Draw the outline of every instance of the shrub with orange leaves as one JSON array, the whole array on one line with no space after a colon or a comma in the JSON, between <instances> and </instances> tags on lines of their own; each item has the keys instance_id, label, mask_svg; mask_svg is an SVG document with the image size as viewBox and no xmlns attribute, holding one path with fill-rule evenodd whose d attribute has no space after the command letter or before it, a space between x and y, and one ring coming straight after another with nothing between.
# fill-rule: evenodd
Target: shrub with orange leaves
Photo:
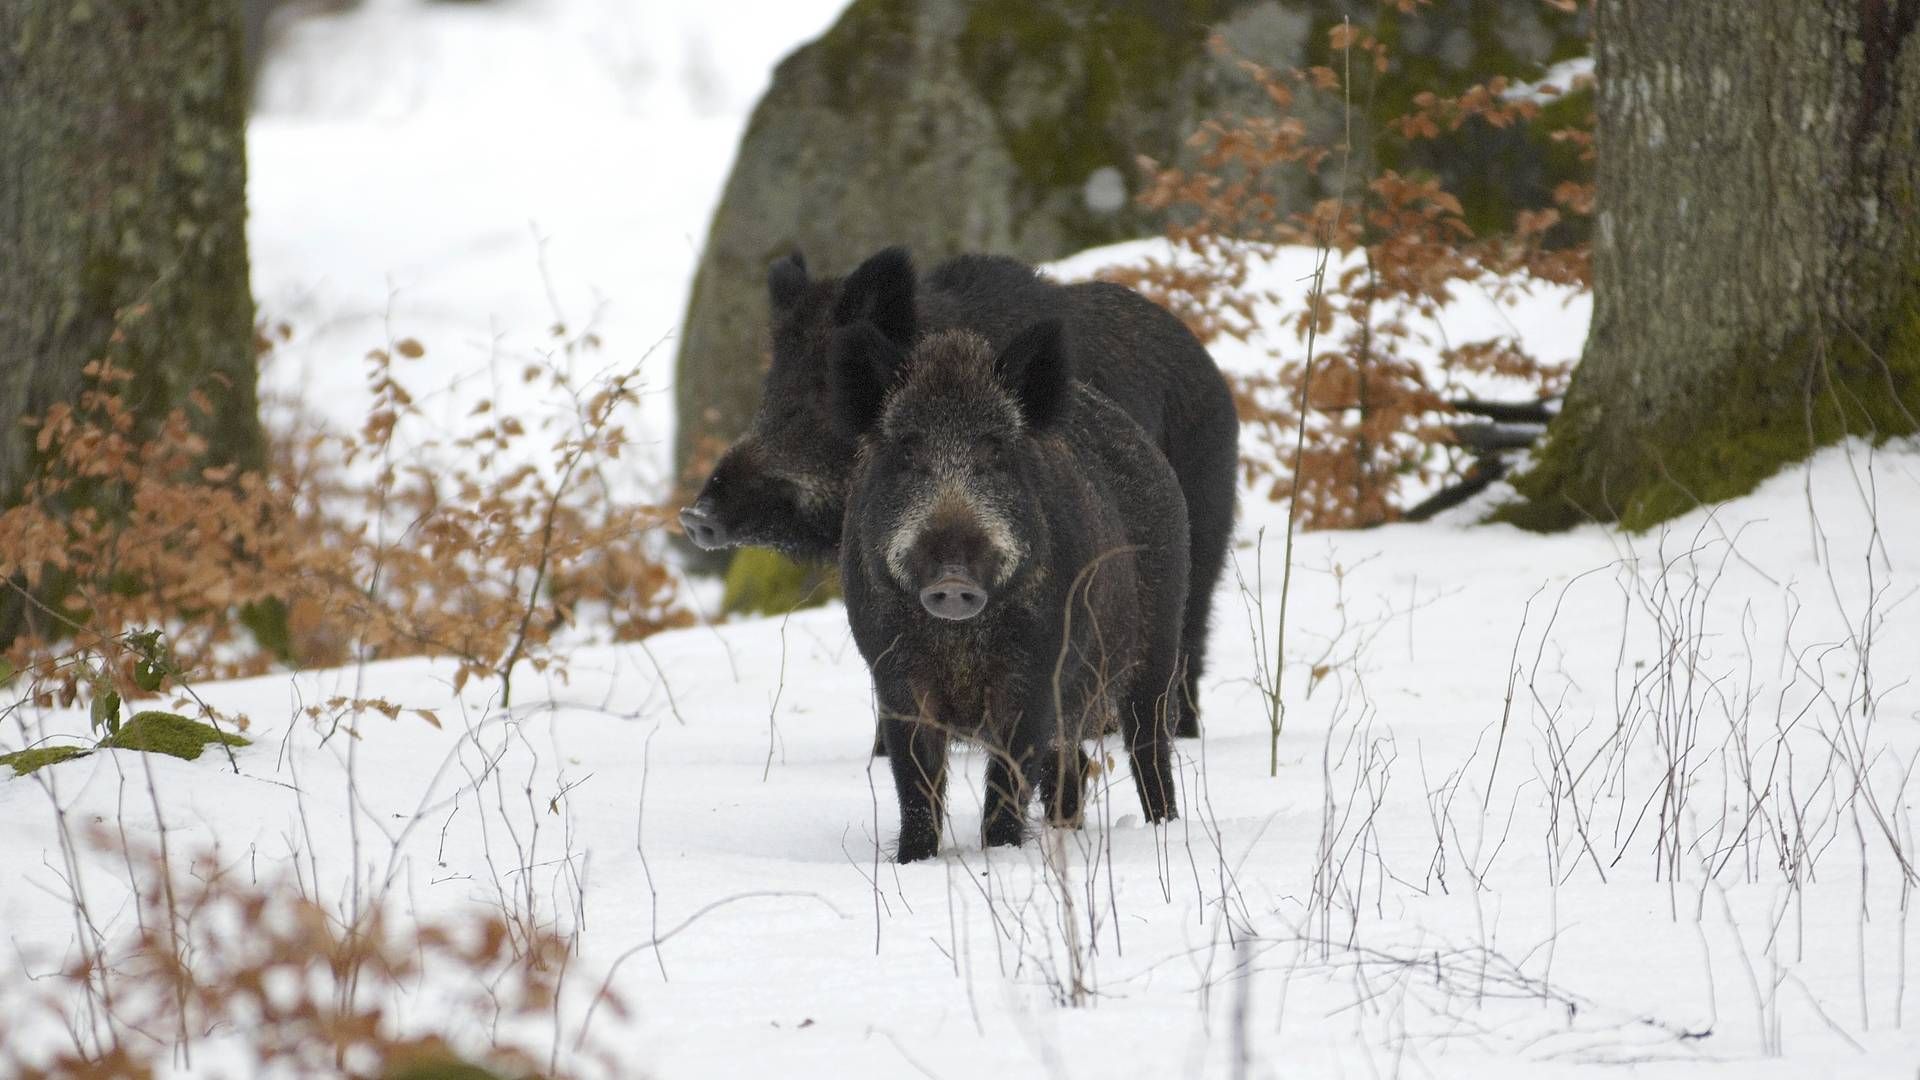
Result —
<instances>
[{"instance_id":1,"label":"shrub with orange leaves","mask_svg":"<svg viewBox=\"0 0 1920 1080\"><path fill-rule=\"evenodd\" d=\"M130 1080L161 1075L217 1052L223 1065L238 1059L252 1076L334 1076L383 1080L404 1076L631 1076L612 1047L590 1035L591 1008L568 1037L567 1069L559 1067L560 1007L572 942L550 929L520 938L501 916L397 918L379 901L349 915L311 898L299 881L248 882L213 853L190 859L190 873L174 872L161 851L128 849L101 827L91 844L127 867L138 885L136 930L122 948L85 949L81 959L28 989L13 986L0 1011L0 1068L13 1077ZM42 1012L69 1035L66 1045L32 1045L4 1029L24 1030ZM629 1014L619 996L603 985L592 996L616 1023ZM556 1042L544 1052L535 1049L539 1037Z\"/></svg>"},{"instance_id":2,"label":"shrub with orange leaves","mask_svg":"<svg viewBox=\"0 0 1920 1080\"><path fill-rule=\"evenodd\" d=\"M630 441L621 416L637 400L637 367L576 385L564 360L599 344L591 334L561 340L560 353L521 372L571 408L536 422L483 403L469 417L470 429L451 439L399 437L425 423L400 369L425 351L407 338L369 352L367 374L373 404L358 433L279 438L264 472L202 468L206 446L182 412L151 432L139 429L120 392L128 376L104 361L88 366L84 392L38 419L37 444L46 463L15 505L0 512L0 584L25 606L24 632L6 648L5 661L28 678L36 700L69 702L90 686L127 696L162 688L135 686L124 671L140 658L124 648L130 630L163 630L170 670L225 676L264 670L277 658L312 665L423 654L457 658L456 685L478 675L499 680L505 705L517 667L565 673L554 636L589 610L609 635L629 640L690 621L665 560L662 507L612 498L607 478Z\"/></svg>"}]
</instances>

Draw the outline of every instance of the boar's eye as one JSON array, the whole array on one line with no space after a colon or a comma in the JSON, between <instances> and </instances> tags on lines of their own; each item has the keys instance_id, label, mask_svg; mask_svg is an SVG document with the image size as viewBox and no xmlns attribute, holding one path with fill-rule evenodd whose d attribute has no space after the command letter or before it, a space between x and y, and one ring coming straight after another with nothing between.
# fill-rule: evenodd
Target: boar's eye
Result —
<instances>
[{"instance_id":1,"label":"boar's eye","mask_svg":"<svg viewBox=\"0 0 1920 1080\"><path fill-rule=\"evenodd\" d=\"M908 431L897 436L892 442L897 462L910 470L924 468L926 453L925 437L920 432Z\"/></svg>"},{"instance_id":2,"label":"boar's eye","mask_svg":"<svg viewBox=\"0 0 1920 1080\"><path fill-rule=\"evenodd\" d=\"M911 473L918 475L930 474L935 468L938 455L933 445L922 433L912 433L903 437L900 443L898 459L902 468Z\"/></svg>"}]
</instances>

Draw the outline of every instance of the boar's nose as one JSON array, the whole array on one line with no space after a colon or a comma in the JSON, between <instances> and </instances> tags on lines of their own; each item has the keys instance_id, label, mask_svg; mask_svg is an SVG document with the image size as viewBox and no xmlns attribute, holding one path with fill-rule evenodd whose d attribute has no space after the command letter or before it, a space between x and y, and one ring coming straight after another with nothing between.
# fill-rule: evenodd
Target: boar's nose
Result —
<instances>
[{"instance_id":1,"label":"boar's nose","mask_svg":"<svg viewBox=\"0 0 1920 1080\"><path fill-rule=\"evenodd\" d=\"M728 547L728 534L724 525L713 512L704 499L681 510L679 517L686 535L700 548L710 551Z\"/></svg>"},{"instance_id":2,"label":"boar's nose","mask_svg":"<svg viewBox=\"0 0 1920 1080\"><path fill-rule=\"evenodd\" d=\"M988 592L961 567L949 566L942 569L940 579L920 590L921 603L929 613L939 618L958 621L969 619L979 614L986 604Z\"/></svg>"}]
</instances>

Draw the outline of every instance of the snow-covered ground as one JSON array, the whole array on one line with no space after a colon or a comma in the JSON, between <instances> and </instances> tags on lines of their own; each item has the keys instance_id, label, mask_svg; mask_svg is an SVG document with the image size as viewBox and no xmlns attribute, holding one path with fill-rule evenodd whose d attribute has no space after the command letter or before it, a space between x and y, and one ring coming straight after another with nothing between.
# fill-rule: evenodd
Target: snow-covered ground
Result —
<instances>
[{"instance_id":1,"label":"snow-covered ground","mask_svg":"<svg viewBox=\"0 0 1920 1080\"><path fill-rule=\"evenodd\" d=\"M1826 451L1747 497L1637 537L1591 527L1551 538L1473 524L1472 507L1432 524L1298 538L1284 643L1277 639L1284 507L1248 497L1216 614L1202 741L1181 744L1181 820L1146 828L1123 763L1101 780L1085 829L990 853L978 845L980 757L963 753L943 857L901 869L886 860L897 821L885 763L868 761L872 717L864 669L838 606L574 651L566 681L523 673L508 712L490 684L452 690L452 664L412 660L196 686L209 704L248 717L253 746L194 762L108 751L0 784L0 923L8 938L0 995L74 958L76 926L58 829L117 821L137 844L165 835L179 867L202 851L262 882L297 873L322 900L342 907L376 892L407 918L530 909L580 943L556 1026L563 1065L590 992L610 972L633 1015L593 1019L622 1049L621 1076L1512 1076L1912 1076L1920 1041L1906 1008L1913 763L1919 753L1920 449L1853 444ZM362 415L359 356L395 335L427 341L419 383L454 387L540 341L553 317L536 238L565 319L598 317L609 355L636 358L677 324L702 231L746 110L776 55L832 18L832 3L639 9L605 0L416 8L399 0L300 28L268 78L253 137L253 234L259 303L297 335L271 377L342 425ZM1456 340L1508 325L1549 360L1577 352L1587 309L1546 294L1505 312L1464 298L1444 327ZM115 940L136 925L123 861L83 850L78 863L94 931ZM394 1000L400 1021L481 1039L485 1017L448 1014L423 993ZM0 746L88 730L83 710L42 709L0 731ZM347 717L357 739L302 711L335 697L383 698L411 712ZM1270 776L1268 684L1283 657L1285 722ZM215 1031L179 1074L217 1075L234 1036ZM1277 289L1301 278L1307 255L1285 254L1267 271ZM1141 253L1131 246L1068 261L1067 275Z\"/></svg>"},{"instance_id":2,"label":"snow-covered ground","mask_svg":"<svg viewBox=\"0 0 1920 1080\"><path fill-rule=\"evenodd\" d=\"M199 687L208 702L252 720L236 775L214 754L193 763L110 752L0 784L0 856L13 873L0 914L23 971L42 973L73 954L54 806L72 823L115 821L149 844L163 822L173 852L206 851L265 880L298 867L330 902L395 868L389 902L416 918L513 906L526 873L539 917L579 933L578 984L593 986L618 957L715 903L739 896L616 973L635 1019L617 1031L631 1069L662 1076L732 1075L775 1062L782 1075L1232 1075L1242 1054L1252 1075L1582 1075L1635 1061L1653 1075L1809 1076L1815 1069L1909 1077L1920 1046L1904 1006L1908 943L1902 861L1913 858L1910 768L1920 743L1913 584L1920 581L1920 453L1833 449L1747 498L1639 538L1593 529L1547 538L1456 522L1304 537L1292 590L1278 776L1269 776L1264 671L1280 592L1276 507L1248 504L1235 557L1250 590L1223 588L1205 697L1206 739L1181 746L1183 819L1169 828L1144 828L1123 764L1100 789L1084 832L1062 835L1065 887L1039 846L987 852L978 845L980 759L966 755L943 857L901 869L886 860L896 821L885 765L866 758L872 724L864 671L837 607L576 652L568 683L550 682L503 715L485 685L453 693L448 665L412 660ZM124 864L102 853L83 858L89 905L108 937L132 930ZM338 695L381 698L440 718L359 716L357 744L298 711ZM36 713L30 734L86 731L81 711ZM1077 958L1089 1003L1062 1006Z\"/></svg>"}]
</instances>

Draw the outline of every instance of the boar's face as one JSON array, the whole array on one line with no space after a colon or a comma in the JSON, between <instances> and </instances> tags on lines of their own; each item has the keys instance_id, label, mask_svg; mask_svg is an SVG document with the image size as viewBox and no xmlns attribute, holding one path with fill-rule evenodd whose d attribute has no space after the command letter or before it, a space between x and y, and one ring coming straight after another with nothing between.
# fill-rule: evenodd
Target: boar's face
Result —
<instances>
[{"instance_id":1,"label":"boar's face","mask_svg":"<svg viewBox=\"0 0 1920 1080\"><path fill-rule=\"evenodd\" d=\"M811 279L799 253L774 262L767 271L772 330L772 355L759 406L749 431L723 454L695 501L680 513L688 538L708 550L750 545L773 548L801 558L826 558L837 550L855 441L831 416L827 358L833 327L863 319L884 327L893 340L904 343L912 338L914 272L904 250L895 248L875 254L845 279Z\"/></svg>"},{"instance_id":2,"label":"boar's face","mask_svg":"<svg viewBox=\"0 0 1920 1080\"><path fill-rule=\"evenodd\" d=\"M929 336L907 357L868 323L857 324L837 334L834 362L835 414L849 433L863 435L863 503L867 519L856 526L861 541L871 546L891 583L917 598L929 616L962 622L982 614L1035 561L1035 542L1045 542L1044 511L1039 495L1040 444L1061 411L1070 385L1058 321L1036 324L995 357L983 338L960 332Z\"/></svg>"}]
</instances>

